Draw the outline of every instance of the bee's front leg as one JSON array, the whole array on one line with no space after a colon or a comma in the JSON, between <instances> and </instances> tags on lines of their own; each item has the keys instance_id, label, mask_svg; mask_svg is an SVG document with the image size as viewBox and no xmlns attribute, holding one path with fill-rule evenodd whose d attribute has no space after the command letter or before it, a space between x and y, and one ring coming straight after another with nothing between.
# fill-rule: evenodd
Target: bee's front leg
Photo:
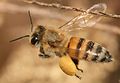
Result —
<instances>
[{"instance_id":1,"label":"bee's front leg","mask_svg":"<svg viewBox=\"0 0 120 83\"><path fill-rule=\"evenodd\" d=\"M43 47L43 45L40 46L40 51L39 56L43 58L49 58L50 56L46 54L45 53Z\"/></svg>"},{"instance_id":2,"label":"bee's front leg","mask_svg":"<svg viewBox=\"0 0 120 83\"><path fill-rule=\"evenodd\" d=\"M49 58L51 56L41 53L38 55L43 58Z\"/></svg>"}]
</instances>

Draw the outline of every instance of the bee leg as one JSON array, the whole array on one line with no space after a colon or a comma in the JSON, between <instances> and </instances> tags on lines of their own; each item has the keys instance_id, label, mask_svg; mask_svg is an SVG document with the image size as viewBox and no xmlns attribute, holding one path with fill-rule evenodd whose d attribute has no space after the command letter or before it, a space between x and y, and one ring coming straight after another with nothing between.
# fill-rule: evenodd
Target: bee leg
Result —
<instances>
[{"instance_id":1,"label":"bee leg","mask_svg":"<svg viewBox=\"0 0 120 83\"><path fill-rule=\"evenodd\" d=\"M77 70L82 72L83 74L83 70L78 67L79 61L78 59L73 59L72 57L72 59L76 66Z\"/></svg>"},{"instance_id":2,"label":"bee leg","mask_svg":"<svg viewBox=\"0 0 120 83\"><path fill-rule=\"evenodd\" d=\"M44 54L40 52L39 55L41 57L45 56L44 55Z\"/></svg>"},{"instance_id":3,"label":"bee leg","mask_svg":"<svg viewBox=\"0 0 120 83\"><path fill-rule=\"evenodd\" d=\"M39 56L43 58L49 58L50 56L45 54L42 44L40 47L40 52Z\"/></svg>"},{"instance_id":4,"label":"bee leg","mask_svg":"<svg viewBox=\"0 0 120 83\"><path fill-rule=\"evenodd\" d=\"M51 56L41 53L38 55L43 58L49 58Z\"/></svg>"},{"instance_id":5,"label":"bee leg","mask_svg":"<svg viewBox=\"0 0 120 83\"><path fill-rule=\"evenodd\" d=\"M83 74L83 70L79 68L78 69L78 65L76 65L77 70L81 71Z\"/></svg>"},{"instance_id":6,"label":"bee leg","mask_svg":"<svg viewBox=\"0 0 120 83\"><path fill-rule=\"evenodd\" d=\"M74 75L81 80L81 77L76 74Z\"/></svg>"}]
</instances>

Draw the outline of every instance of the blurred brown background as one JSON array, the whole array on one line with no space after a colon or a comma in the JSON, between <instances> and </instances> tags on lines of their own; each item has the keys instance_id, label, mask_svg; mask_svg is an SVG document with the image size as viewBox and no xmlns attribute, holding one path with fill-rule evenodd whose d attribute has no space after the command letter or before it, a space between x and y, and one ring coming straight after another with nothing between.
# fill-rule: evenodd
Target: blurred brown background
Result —
<instances>
[{"instance_id":1,"label":"blurred brown background","mask_svg":"<svg viewBox=\"0 0 120 83\"><path fill-rule=\"evenodd\" d=\"M84 37L95 41L101 44L109 50L113 56L115 60L113 63L104 64L88 63L84 61L80 61L80 68L84 70L84 74L81 74L83 80L79 80L79 79L75 77L71 77L63 73L59 67L58 63L58 59L57 57L50 59L42 59L38 57L38 49L32 46L28 43L29 39L25 39L21 40L11 43L9 43L9 39L10 40L25 34L30 34L30 25L29 18L27 12L28 9L31 10L33 22L35 27L38 23L39 24L49 27L58 27L67 21L74 16L78 14L78 12L69 11L52 8L43 7L39 7L34 5L25 3L21 0L0 0L0 83L74 83L120 83L120 34L116 34L111 32L98 29L90 28L91 29L86 29L80 32L80 37ZM74 7L82 8L86 9L92 6L93 4L102 2L106 3L108 7L107 12L111 13L120 14L120 5L119 0L66 0L40 0L38 1L49 3L58 3L62 5L68 5ZM120 28L120 19L104 18L99 22L98 26L97 23L95 27L109 27L110 29L116 27Z\"/></svg>"}]
</instances>

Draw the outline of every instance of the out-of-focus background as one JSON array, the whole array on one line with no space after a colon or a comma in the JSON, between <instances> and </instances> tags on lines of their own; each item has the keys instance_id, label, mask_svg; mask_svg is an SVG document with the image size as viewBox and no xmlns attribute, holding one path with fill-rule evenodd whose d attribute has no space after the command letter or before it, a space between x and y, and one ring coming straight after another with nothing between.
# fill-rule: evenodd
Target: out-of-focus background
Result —
<instances>
[{"instance_id":1,"label":"out-of-focus background","mask_svg":"<svg viewBox=\"0 0 120 83\"><path fill-rule=\"evenodd\" d=\"M29 44L29 39L25 39L21 40L11 43L9 43L9 40L16 38L25 34L30 34L30 25L29 18L27 12L27 10L31 10L32 18L35 26L39 24L43 25L47 27L58 27L66 22L71 18L78 14L78 12L57 9L55 8L49 8L40 6L36 6L31 4L26 3L21 0L0 0L0 83L74 83L106 83L120 83L120 34L113 33L109 31L100 29L91 28L83 30L79 33L80 37L84 37L88 39L90 39L99 43L108 49L115 59L114 62L106 64L105 63L101 64L92 63L90 62L80 61L80 63L79 67L84 70L84 74L81 74L82 79L80 81L78 78L69 76L63 73L61 69L59 67L58 62L59 58L56 57L51 59L41 59L38 55L38 49L34 47ZM72 7L76 7L86 9L97 3L102 3L100 2L106 3L108 7L107 10L108 13L120 14L120 5L119 0L66 0L39 0L40 2L53 3L58 3L62 5L67 5ZM94 26L95 27L109 28L110 30L117 27L118 29L120 26L120 19L106 18L105 16L99 23Z\"/></svg>"}]
</instances>

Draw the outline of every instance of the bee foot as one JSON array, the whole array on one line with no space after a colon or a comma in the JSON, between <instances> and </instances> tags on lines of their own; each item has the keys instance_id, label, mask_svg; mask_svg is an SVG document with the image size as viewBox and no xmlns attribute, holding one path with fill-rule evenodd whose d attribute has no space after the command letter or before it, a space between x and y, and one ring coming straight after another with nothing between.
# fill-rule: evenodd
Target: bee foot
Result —
<instances>
[{"instance_id":1,"label":"bee foot","mask_svg":"<svg viewBox=\"0 0 120 83\"><path fill-rule=\"evenodd\" d=\"M77 70L82 72L83 74L83 70L77 67Z\"/></svg>"},{"instance_id":2,"label":"bee foot","mask_svg":"<svg viewBox=\"0 0 120 83\"><path fill-rule=\"evenodd\" d=\"M81 77L76 74L74 75L81 80Z\"/></svg>"},{"instance_id":3,"label":"bee foot","mask_svg":"<svg viewBox=\"0 0 120 83\"><path fill-rule=\"evenodd\" d=\"M40 57L45 58L49 58L51 56L43 54L39 54Z\"/></svg>"}]
</instances>

